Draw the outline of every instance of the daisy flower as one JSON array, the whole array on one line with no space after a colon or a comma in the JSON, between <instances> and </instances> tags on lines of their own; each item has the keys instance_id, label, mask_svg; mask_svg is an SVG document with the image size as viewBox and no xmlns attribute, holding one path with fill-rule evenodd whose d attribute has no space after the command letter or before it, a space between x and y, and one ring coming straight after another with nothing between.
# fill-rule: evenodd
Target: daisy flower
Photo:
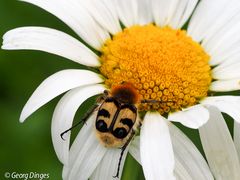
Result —
<instances>
[{"instance_id":1,"label":"daisy flower","mask_svg":"<svg viewBox=\"0 0 240 180\"><path fill-rule=\"evenodd\" d=\"M64 165L63 174L63 179L110 179L116 173L120 150L113 148L104 148L96 137L93 123L97 120L94 112L79 133L69 151L70 133L66 134L64 142L59 135L71 127L75 113L82 103L92 96L101 94L107 89L111 92L114 87L119 86L124 82L132 84L137 93L139 101L133 105L137 107L139 114L136 121L142 121L142 127L140 131L140 140L136 137L123 155L123 162L128 150L142 165L146 179L197 179L213 179L206 163L194 146L170 121L178 122L188 127L196 129L200 128L201 139L213 173L216 178L226 177L222 174L228 174L229 180L240 176L238 171L239 165L238 159L234 158L227 162L226 166L234 164L234 168L223 168L217 157L212 158L212 152L222 145L224 158L237 157L236 150L240 148L236 137L236 149L229 140L222 144L216 142L209 145L209 136L216 141L219 136L211 133L211 126L207 126L210 130L204 131L204 125L210 119L221 120L220 112L228 113L238 124L240 120L240 114L238 110L240 105L239 96L232 96L228 95L220 96L218 92L228 92L240 89L239 57L240 53L238 33L240 29L240 2L236 0L203 0L199 2L195 0L173 0L169 1L159 0L91 0L87 1L75 0L22 0L38 6L53 14L64 22L78 34L82 42L60 31L42 27L24 27L11 30L4 35L2 48L10 50L25 49L40 50L61 56L91 68L95 71L75 69L60 71L46 79L36 90L30 98L23 109L20 119L21 123L39 108L60 94L67 92L62 98L55 109L52 121L52 134L53 144L58 157ZM225 131L220 132L223 138ZM235 137L239 136L235 130ZM224 171L219 173L218 168Z\"/></svg>"}]
</instances>

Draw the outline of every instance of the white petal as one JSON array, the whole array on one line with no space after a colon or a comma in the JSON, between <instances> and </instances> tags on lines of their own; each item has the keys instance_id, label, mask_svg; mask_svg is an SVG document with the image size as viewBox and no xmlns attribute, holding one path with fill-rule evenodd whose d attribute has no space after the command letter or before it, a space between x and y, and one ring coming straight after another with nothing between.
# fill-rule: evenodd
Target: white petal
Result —
<instances>
[{"instance_id":1,"label":"white petal","mask_svg":"<svg viewBox=\"0 0 240 180\"><path fill-rule=\"evenodd\" d=\"M174 173L177 180L192 180L193 178L191 176L186 170L183 164L176 158L175 159L175 168Z\"/></svg>"},{"instance_id":2,"label":"white petal","mask_svg":"<svg viewBox=\"0 0 240 180\"><path fill-rule=\"evenodd\" d=\"M151 23L153 20L151 12L151 4L150 0L138 0L138 15L137 24L144 25Z\"/></svg>"},{"instance_id":3,"label":"white petal","mask_svg":"<svg viewBox=\"0 0 240 180\"><path fill-rule=\"evenodd\" d=\"M206 1L199 5L199 9L197 9L194 22L195 24L200 23L196 26L201 29L198 29L195 27L192 28L204 39L203 41L204 47L206 44L206 47L215 48L211 45L214 41L212 41L213 39L218 45L218 41L215 41L217 36L220 42L225 33L223 33L225 30L227 26L229 31L230 31L236 27L235 25L239 22L239 17L240 4L238 0L230 0L232 1L224 0L212 0L211 2L204 0ZM202 20L199 18L206 18L206 20L205 21L197 22L197 20ZM203 29L207 27L209 27L208 28L207 32ZM232 42L229 38L230 42L225 43L227 44ZM200 8L201 4L203 6ZM235 21L235 23L231 22Z\"/></svg>"},{"instance_id":4,"label":"white petal","mask_svg":"<svg viewBox=\"0 0 240 180\"><path fill-rule=\"evenodd\" d=\"M202 0L198 5L192 17L188 27L188 34L195 40L199 42L204 39L207 35L207 33L215 32L216 34L216 30L219 28L219 24L215 22L218 21L222 21L221 17L223 11L225 12L226 7L228 7L231 3L227 0L210 0L212 1L206 0ZM220 28L223 24L225 23L221 24L220 23Z\"/></svg>"},{"instance_id":5,"label":"white petal","mask_svg":"<svg viewBox=\"0 0 240 180\"><path fill-rule=\"evenodd\" d=\"M115 179L117 180L121 179L122 172L128 149L128 148L125 150L121 163L119 175L119 178L113 178L113 176L115 176L117 172L118 165L121 151L121 149L112 148L112 149L109 148L106 153L102 160L98 166L95 170L93 174L90 179L93 180L111 180Z\"/></svg>"},{"instance_id":6,"label":"white petal","mask_svg":"<svg viewBox=\"0 0 240 180\"><path fill-rule=\"evenodd\" d=\"M239 45L240 36L239 38L238 33L240 30L240 25L239 21L240 17L240 4L238 0L232 0L231 2L227 1L225 1L226 5L222 3L220 3L223 7L224 9L224 13L220 12L218 13L220 13L217 18L213 20L214 24L213 22L208 28L208 30L203 33L207 35L205 35L203 40L202 45L207 52L211 55L211 59L209 63L214 66L221 63L221 62L226 61L224 57L228 56L228 58L230 54L237 49L238 49L239 52ZM212 8L216 9L216 6ZM219 1L214 2L219 3Z\"/></svg>"},{"instance_id":7,"label":"white petal","mask_svg":"<svg viewBox=\"0 0 240 180\"><path fill-rule=\"evenodd\" d=\"M120 21L127 27L134 25L137 23L138 13L138 5L137 0L115 0L116 4L115 4L118 14Z\"/></svg>"},{"instance_id":8,"label":"white petal","mask_svg":"<svg viewBox=\"0 0 240 180\"><path fill-rule=\"evenodd\" d=\"M235 121L234 122L234 143L238 154L239 162L240 160L240 123L239 123Z\"/></svg>"},{"instance_id":9,"label":"white petal","mask_svg":"<svg viewBox=\"0 0 240 180\"><path fill-rule=\"evenodd\" d=\"M132 141L129 148L129 153L134 157L136 161L138 161L139 164L141 164L140 151L140 136L136 136Z\"/></svg>"},{"instance_id":10,"label":"white petal","mask_svg":"<svg viewBox=\"0 0 240 180\"><path fill-rule=\"evenodd\" d=\"M239 62L240 54L240 49L239 42L237 43L230 44L228 47L218 48L221 49L218 53L215 53L211 55L211 59L210 59L209 63L211 66L215 66L224 63L231 64L235 62ZM235 39L237 38L233 37L231 38L235 38Z\"/></svg>"},{"instance_id":11,"label":"white petal","mask_svg":"<svg viewBox=\"0 0 240 180\"><path fill-rule=\"evenodd\" d=\"M201 101L202 104L214 106L218 108L221 111L228 114L229 115L235 120L238 122L240 122L240 110L239 112L240 106L240 97L238 96L217 96L215 97L208 97Z\"/></svg>"},{"instance_id":12,"label":"white petal","mask_svg":"<svg viewBox=\"0 0 240 180\"><path fill-rule=\"evenodd\" d=\"M67 180L67 174L69 170L67 166L68 165L64 165L63 167L62 174L62 178L63 180Z\"/></svg>"},{"instance_id":13,"label":"white petal","mask_svg":"<svg viewBox=\"0 0 240 180\"><path fill-rule=\"evenodd\" d=\"M226 26L228 26L227 30L228 29L231 32L238 27L239 23L239 18L240 16L239 12L240 8L240 4L238 0L230 0L232 1L220 0L222 1L221 5L223 6L225 3L224 9L224 13L220 13L218 17L218 19L215 19L214 24L212 24L209 30L209 31L206 32L206 36L204 39L203 44L208 46L209 48L211 43L209 42L211 41L218 36L218 38L222 40L222 37L225 36L224 31L227 35L228 34L226 31ZM219 5L219 4L215 4L215 6L220 6ZM215 3L218 2L220 1L215 1ZM212 46L211 48L216 48ZM217 7L215 7L216 10Z\"/></svg>"},{"instance_id":14,"label":"white petal","mask_svg":"<svg viewBox=\"0 0 240 180\"><path fill-rule=\"evenodd\" d=\"M228 60L234 53L235 52L239 52L240 48L239 47L240 36L239 38L238 33L240 30L240 25L239 21L240 17L240 13L239 15L233 18L226 24L224 24L224 28L215 33L211 38L205 38L202 44L202 45L207 52L211 55L211 58L209 63L214 66ZM238 8L238 13L240 10L240 8ZM226 14L228 13L223 13Z\"/></svg>"},{"instance_id":15,"label":"white petal","mask_svg":"<svg viewBox=\"0 0 240 180\"><path fill-rule=\"evenodd\" d=\"M107 149L100 144L96 137L95 132L93 127L94 127L96 116L96 112L86 123L76 138L70 150L70 155L68 164L64 167L68 169L68 170L66 179L70 180L83 179L88 179L91 175L96 167L98 166L104 155L107 151Z\"/></svg>"},{"instance_id":16,"label":"white petal","mask_svg":"<svg viewBox=\"0 0 240 180\"><path fill-rule=\"evenodd\" d=\"M174 158L171 140L167 123L167 120L161 116L157 113L148 112L145 116L142 127L140 137L140 150L141 160L145 177L146 179L151 180L166 180L166 179L170 180L175 179L173 172L174 168Z\"/></svg>"},{"instance_id":17,"label":"white petal","mask_svg":"<svg viewBox=\"0 0 240 180\"><path fill-rule=\"evenodd\" d=\"M85 8L76 3L67 1L68 0L50 0L47 1L43 0L20 0L26 2L31 3L42 8L51 13L60 19L64 22L70 27L85 41L93 47L97 49L101 48L106 39L110 38L109 34L94 21L94 20L89 14Z\"/></svg>"},{"instance_id":18,"label":"white petal","mask_svg":"<svg viewBox=\"0 0 240 180\"><path fill-rule=\"evenodd\" d=\"M99 75L93 72L86 70L64 70L56 73L44 80L34 92L26 104L23 109L20 117L20 121L22 122L29 116L39 108L54 98L63 93L71 89L81 86L95 84L102 82L103 80Z\"/></svg>"},{"instance_id":19,"label":"white petal","mask_svg":"<svg viewBox=\"0 0 240 180\"><path fill-rule=\"evenodd\" d=\"M162 0L151 0L152 9L153 17L154 20L156 24L160 26L164 26L168 24L169 24L170 20L173 15L178 4L178 1L176 0L168 0L170 1Z\"/></svg>"},{"instance_id":20,"label":"white petal","mask_svg":"<svg viewBox=\"0 0 240 180\"><path fill-rule=\"evenodd\" d=\"M198 1L199 0L183 0L179 1L175 1L177 2L177 6L176 6L173 14L169 22L169 25L172 27L177 29L182 27L190 17Z\"/></svg>"},{"instance_id":21,"label":"white petal","mask_svg":"<svg viewBox=\"0 0 240 180\"><path fill-rule=\"evenodd\" d=\"M215 76L215 72L216 73L220 74L223 70L224 71L229 68L233 68L233 66L236 67L234 66L239 66L240 62L239 63L240 55L240 50L239 48L239 52L235 53L231 55L225 59L224 60L223 62L215 67L214 68L212 72L213 74L213 76ZM214 78L216 77L212 77Z\"/></svg>"},{"instance_id":22,"label":"white petal","mask_svg":"<svg viewBox=\"0 0 240 180\"><path fill-rule=\"evenodd\" d=\"M170 1L162 0L151 0L152 2L152 6L153 16L155 21L157 25L162 26L169 25L174 28L181 28L186 22L190 17L198 1L196 0L180 0L182 1L176 0L168 0Z\"/></svg>"},{"instance_id":23,"label":"white petal","mask_svg":"<svg viewBox=\"0 0 240 180\"><path fill-rule=\"evenodd\" d=\"M239 90L240 88L240 76L239 78L227 80L219 80L212 82L209 88L211 91L222 92L230 91Z\"/></svg>"},{"instance_id":24,"label":"white petal","mask_svg":"<svg viewBox=\"0 0 240 180\"><path fill-rule=\"evenodd\" d=\"M219 65L224 63L228 64L232 64L236 62L237 63L239 62L240 54L240 50L239 41L238 43L230 44L229 47L222 47L224 48L219 47L219 49L222 49L219 52L212 54L209 62L210 65L213 66Z\"/></svg>"},{"instance_id":25,"label":"white petal","mask_svg":"<svg viewBox=\"0 0 240 180\"><path fill-rule=\"evenodd\" d=\"M69 59L81 64L88 66L99 66L100 63L96 54L95 54L79 41L72 37L60 31L48 28L40 27L24 27L20 28L14 29L6 33L3 37L3 44L2 49L14 50L25 49L34 50L38 50L43 51L61 56Z\"/></svg>"},{"instance_id":26,"label":"white petal","mask_svg":"<svg viewBox=\"0 0 240 180\"><path fill-rule=\"evenodd\" d=\"M176 112L169 114L168 118L170 121L179 122L185 126L196 129L200 127L208 121L209 115L208 110L201 105L197 105L184 109L181 111Z\"/></svg>"},{"instance_id":27,"label":"white petal","mask_svg":"<svg viewBox=\"0 0 240 180\"><path fill-rule=\"evenodd\" d=\"M173 146L174 153L176 161L176 168L175 170L178 175L183 176L183 172L180 170L185 170L185 175L189 177L190 175L191 179L193 179L197 180L200 179L209 180L213 180L213 177L207 164L205 160L201 154L195 146L188 137L175 126L171 123L170 122L169 128Z\"/></svg>"},{"instance_id":28,"label":"white petal","mask_svg":"<svg viewBox=\"0 0 240 180\"><path fill-rule=\"evenodd\" d=\"M211 169L216 179L225 179L238 180L240 176L240 166L237 153L231 136L227 126L223 117L219 110L214 107L210 106L208 107L210 114L210 118L207 124L203 126L199 129L200 136L205 153Z\"/></svg>"},{"instance_id":29,"label":"white petal","mask_svg":"<svg viewBox=\"0 0 240 180\"><path fill-rule=\"evenodd\" d=\"M174 154L175 160L175 168L174 172L175 170L176 179L181 180L192 180L191 176L188 173L184 167L179 161L177 157ZM129 149L130 154L134 157L136 161L138 161L139 164L141 164L140 153L140 139L138 135L132 142Z\"/></svg>"},{"instance_id":30,"label":"white petal","mask_svg":"<svg viewBox=\"0 0 240 180\"><path fill-rule=\"evenodd\" d=\"M122 30L119 22L118 17L115 6L114 1L104 0L98 1L100 0L92 0L84 1L72 0L75 1L81 5L85 6L85 7L96 21L100 23L99 24L109 31L111 34L115 34L121 31Z\"/></svg>"},{"instance_id":31,"label":"white petal","mask_svg":"<svg viewBox=\"0 0 240 180\"><path fill-rule=\"evenodd\" d=\"M104 89L103 85L95 85L91 86L81 87L71 90L63 96L57 105L54 112L52 120L52 125L51 129L53 145L57 155L60 161L65 165L68 161L68 156L70 140L70 132L65 134L64 137L64 142L63 140L60 136L61 133L68 129L72 127L72 124L75 114L82 103L90 97L94 96L95 95L103 93Z\"/></svg>"},{"instance_id":32,"label":"white petal","mask_svg":"<svg viewBox=\"0 0 240 180\"><path fill-rule=\"evenodd\" d=\"M230 60L230 59L219 65L212 70L212 76L214 79L225 80L229 80L233 79L240 78L240 73L239 68L240 70L240 66L239 59L240 61L240 56L236 58L236 62L229 62L233 59Z\"/></svg>"},{"instance_id":33,"label":"white petal","mask_svg":"<svg viewBox=\"0 0 240 180\"><path fill-rule=\"evenodd\" d=\"M173 146L175 162L175 174L177 179L182 180L197 180L201 179L208 180L213 180L213 177L207 164L205 160L201 154L189 138L176 127L173 124L169 124L169 128ZM132 156L141 164L140 153L140 139L138 135L137 137L135 137L130 146L129 151Z\"/></svg>"}]
</instances>

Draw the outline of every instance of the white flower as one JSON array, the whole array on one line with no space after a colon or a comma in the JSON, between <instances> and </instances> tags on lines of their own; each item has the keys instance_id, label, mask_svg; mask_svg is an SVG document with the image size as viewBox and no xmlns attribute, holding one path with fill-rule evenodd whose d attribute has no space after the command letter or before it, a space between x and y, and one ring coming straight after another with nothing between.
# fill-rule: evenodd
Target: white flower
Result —
<instances>
[{"instance_id":1,"label":"white flower","mask_svg":"<svg viewBox=\"0 0 240 180\"><path fill-rule=\"evenodd\" d=\"M38 27L24 27L11 30L5 34L2 48L10 50L23 49L39 50L59 55L76 62L99 70L100 74L87 70L63 70L49 77L40 85L29 99L22 112L20 119L21 123L39 108L60 94L67 92L62 98L55 109L52 122L52 136L54 147L59 159L64 164L63 179L111 179L116 171L119 154L119 150L102 147L95 137L92 125L97 115L92 115L75 140L69 152L70 133L66 134L64 142L60 137L61 133L72 126L73 119L77 110L84 101L93 96L100 94L106 89L127 80L131 81L136 86L142 99L151 99L169 102L165 103L145 106L139 105L140 110L156 110L160 113L148 111L144 118L139 141L137 137L128 149L142 165L146 179L175 179L175 174L178 179L213 179L206 163L199 153L189 140L167 120L178 122L190 128L198 128L205 124L209 118L218 121L222 121L222 117L213 115L213 106L233 117L236 122L240 123L240 96L215 96L215 92L226 92L240 89L240 75L238 58L240 57L239 34L240 4L239 0L203 0L197 4L198 0L187 0L183 1L173 0L169 1L159 0L91 0L87 1L75 0L22 0L36 5L55 15L70 27L91 47L102 54L98 56L92 50L76 39L60 31L48 28ZM225 144L213 143L211 147L207 142L216 140L217 135L211 139L211 130L203 131L207 125L200 128L201 139L213 173L216 178L227 177L233 179L240 176L238 160L230 157L237 157L236 151L229 140ZM215 156L210 153L217 149L222 145L228 153L223 157L232 159L228 163L236 168L222 168ZM180 30L188 20L192 14L186 33ZM127 30L122 30L119 20L120 20ZM240 149L239 145L236 140L236 149ZM162 116L164 113L168 115L167 119ZM157 25L147 25L153 22ZM240 138L236 131L236 137ZM140 146L140 152L136 151ZM221 168L221 174L217 169ZM110 34L114 36L112 40ZM154 63L153 59L158 59Z\"/></svg>"}]
</instances>

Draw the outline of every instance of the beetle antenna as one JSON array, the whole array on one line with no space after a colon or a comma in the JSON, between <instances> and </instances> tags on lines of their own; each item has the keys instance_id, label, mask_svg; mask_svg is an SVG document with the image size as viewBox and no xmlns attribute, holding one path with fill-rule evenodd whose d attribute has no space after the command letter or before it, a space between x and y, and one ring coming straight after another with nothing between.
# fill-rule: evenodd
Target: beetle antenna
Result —
<instances>
[{"instance_id":1,"label":"beetle antenna","mask_svg":"<svg viewBox=\"0 0 240 180\"><path fill-rule=\"evenodd\" d=\"M70 128L66 130L60 134L61 138L61 139L65 140L63 136L65 134L73 129L79 125L85 122L86 121L82 120L81 121L74 125Z\"/></svg>"},{"instance_id":2,"label":"beetle antenna","mask_svg":"<svg viewBox=\"0 0 240 180\"><path fill-rule=\"evenodd\" d=\"M63 140L65 140L63 136L65 135L63 134L65 134L73 129L79 125L83 123L87 123L86 122L88 118L92 113L99 105L98 104L94 104L89 110L90 111L87 111L81 120L70 128L61 133L60 135Z\"/></svg>"},{"instance_id":3,"label":"beetle antenna","mask_svg":"<svg viewBox=\"0 0 240 180\"><path fill-rule=\"evenodd\" d=\"M119 173L122 159L124 152L126 148L124 145L123 148L121 148L122 151L121 152L118 164L117 173L114 177L113 175L113 178L119 178Z\"/></svg>"},{"instance_id":4,"label":"beetle antenna","mask_svg":"<svg viewBox=\"0 0 240 180\"><path fill-rule=\"evenodd\" d=\"M145 99L141 100L141 103L161 103L162 101L162 103L175 102L173 101L165 101L150 99Z\"/></svg>"},{"instance_id":5,"label":"beetle antenna","mask_svg":"<svg viewBox=\"0 0 240 180\"><path fill-rule=\"evenodd\" d=\"M119 178L119 173L122 159L124 152L130 142L135 134L135 130L134 132L133 130L130 136L127 141L121 149L122 150L120 156L118 164L117 172L115 176L112 177L115 178Z\"/></svg>"}]
</instances>

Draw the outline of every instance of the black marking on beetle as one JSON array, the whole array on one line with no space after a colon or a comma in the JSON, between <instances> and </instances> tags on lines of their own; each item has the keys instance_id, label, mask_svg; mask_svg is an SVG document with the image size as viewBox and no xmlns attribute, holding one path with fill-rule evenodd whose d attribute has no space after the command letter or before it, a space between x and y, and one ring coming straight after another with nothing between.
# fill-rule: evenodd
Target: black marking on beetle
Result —
<instances>
[{"instance_id":1,"label":"black marking on beetle","mask_svg":"<svg viewBox=\"0 0 240 180\"><path fill-rule=\"evenodd\" d=\"M108 111L105 109L100 109L98 112L98 116L97 114L98 117L101 116L108 118L110 118L110 114L109 111Z\"/></svg>"},{"instance_id":2,"label":"black marking on beetle","mask_svg":"<svg viewBox=\"0 0 240 180\"><path fill-rule=\"evenodd\" d=\"M117 107L118 109L120 106L120 105L118 101L114 98L113 97L110 97L106 98L107 99L103 102L106 103L114 103Z\"/></svg>"},{"instance_id":3,"label":"black marking on beetle","mask_svg":"<svg viewBox=\"0 0 240 180\"><path fill-rule=\"evenodd\" d=\"M131 104L125 104L121 106L121 109L126 109L126 108L130 110L135 114L137 113L137 109L135 105Z\"/></svg>"},{"instance_id":4,"label":"black marking on beetle","mask_svg":"<svg viewBox=\"0 0 240 180\"><path fill-rule=\"evenodd\" d=\"M114 136L115 137L119 139L124 139L128 134L127 130L124 128L116 128L112 133ZM121 132L122 132L122 134L118 134Z\"/></svg>"},{"instance_id":5,"label":"black marking on beetle","mask_svg":"<svg viewBox=\"0 0 240 180\"><path fill-rule=\"evenodd\" d=\"M109 131L112 132L113 130L113 128L115 124L120 111L120 109L118 109L116 113L115 113L109 128Z\"/></svg>"},{"instance_id":6,"label":"black marking on beetle","mask_svg":"<svg viewBox=\"0 0 240 180\"><path fill-rule=\"evenodd\" d=\"M134 124L133 120L132 120L128 118L124 118L120 120L121 123L128 126L130 130L132 128Z\"/></svg>"},{"instance_id":7,"label":"black marking on beetle","mask_svg":"<svg viewBox=\"0 0 240 180\"><path fill-rule=\"evenodd\" d=\"M101 120L101 119L97 121L96 121L95 125L97 130L100 132L108 132L107 124L103 121L105 120Z\"/></svg>"}]
</instances>

